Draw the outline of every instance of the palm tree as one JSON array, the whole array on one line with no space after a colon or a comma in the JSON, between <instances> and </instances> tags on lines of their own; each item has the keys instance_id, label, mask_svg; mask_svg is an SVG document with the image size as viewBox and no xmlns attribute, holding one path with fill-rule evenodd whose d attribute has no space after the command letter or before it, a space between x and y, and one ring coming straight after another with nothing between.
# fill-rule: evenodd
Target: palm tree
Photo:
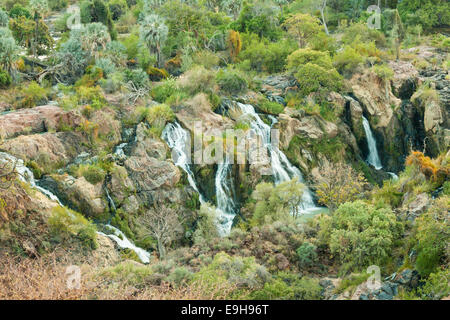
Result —
<instances>
[{"instance_id":1,"label":"palm tree","mask_svg":"<svg viewBox=\"0 0 450 320\"><path fill-rule=\"evenodd\" d=\"M152 55L152 53L156 54L158 67L161 67L162 64L161 49L167 39L168 33L168 28L165 23L164 19L159 16L155 14L149 14L144 16L140 23L140 34L141 40L145 43L149 50Z\"/></svg>"}]
</instances>

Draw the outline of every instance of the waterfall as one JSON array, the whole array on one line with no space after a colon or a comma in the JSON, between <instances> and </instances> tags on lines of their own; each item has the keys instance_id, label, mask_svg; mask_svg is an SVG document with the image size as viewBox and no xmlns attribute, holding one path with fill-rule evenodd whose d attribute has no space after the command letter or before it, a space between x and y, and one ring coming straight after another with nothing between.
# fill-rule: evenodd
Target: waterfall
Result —
<instances>
[{"instance_id":1,"label":"waterfall","mask_svg":"<svg viewBox=\"0 0 450 320\"><path fill-rule=\"evenodd\" d=\"M30 169L25 166L23 160L6 153L0 151L0 162L4 161L8 161L12 163L16 163L16 170L19 176L20 180L30 185L31 187L36 189L45 195L50 199L58 203L61 207L65 207L61 202L57 196L48 190L41 187L37 185L36 181L33 174ZM125 249L125 248L133 250L136 253L143 263L149 263L150 254L143 249L135 246L120 230L108 224L104 226L110 230L115 234L111 235L107 235L101 232L97 232L98 234L106 236L110 238L115 241L120 248Z\"/></svg>"},{"instance_id":2,"label":"waterfall","mask_svg":"<svg viewBox=\"0 0 450 320\"><path fill-rule=\"evenodd\" d=\"M136 246L124 235L122 231L121 231L115 227L108 224L109 225L105 225L105 227L113 232L113 234L106 234L102 232L97 232L98 234L109 237L111 239L116 242L119 247L123 249L129 249L135 252L141 261L146 264L149 263L150 259L150 253L141 248L140 248Z\"/></svg>"},{"instance_id":3,"label":"waterfall","mask_svg":"<svg viewBox=\"0 0 450 320\"><path fill-rule=\"evenodd\" d=\"M299 182L304 183L303 177L299 169L292 165L289 161L286 156L277 146L273 146L271 140L271 130L273 126L277 121L274 117L269 117L272 121L271 127L264 122L255 111L252 105L237 103L238 106L242 112L250 118L250 124L251 128L256 134L262 138L262 142L270 157L271 162L271 166L275 184L290 180L297 176ZM301 208L300 212L304 213L321 209L314 204L312 192L305 184L305 189L303 193Z\"/></svg>"},{"instance_id":4,"label":"waterfall","mask_svg":"<svg viewBox=\"0 0 450 320\"><path fill-rule=\"evenodd\" d=\"M216 196L216 212L219 224L219 233L223 236L229 234L232 226L233 220L236 214L236 210L234 202L234 192L233 183L232 179L230 175L231 171L231 165L226 154L225 156L225 161L218 164L218 168L216 174L215 180Z\"/></svg>"},{"instance_id":5,"label":"waterfall","mask_svg":"<svg viewBox=\"0 0 450 320\"><path fill-rule=\"evenodd\" d=\"M376 170L380 170L382 167L382 165L378 154L375 137L374 137L370 127L370 125L367 119L363 116L362 115L363 125L365 132L369 150L369 154L367 158L367 162L374 167L375 167Z\"/></svg>"},{"instance_id":6,"label":"waterfall","mask_svg":"<svg viewBox=\"0 0 450 320\"><path fill-rule=\"evenodd\" d=\"M230 175L231 165L227 158L224 163L218 163L218 166L215 178L216 198L216 210L219 234L224 235L228 234L231 229L232 224L235 213L235 206L232 194L234 192L232 182ZM163 129L162 137L171 149L175 165L181 168L187 175L189 184L199 195L199 199L201 204L206 202L202 194L200 193L195 181L194 175L190 167L190 135L188 131L182 128L180 124L176 122L170 123Z\"/></svg>"},{"instance_id":7,"label":"waterfall","mask_svg":"<svg viewBox=\"0 0 450 320\"><path fill-rule=\"evenodd\" d=\"M167 124L162 133L162 138L168 145L172 150L172 154L175 165L179 167L186 172L189 184L199 195L200 202L203 203L205 202L203 197L200 193L196 184L193 173L190 168L190 153L191 151L189 146L191 145L190 140L190 135L188 131L182 128L178 122Z\"/></svg>"}]
</instances>

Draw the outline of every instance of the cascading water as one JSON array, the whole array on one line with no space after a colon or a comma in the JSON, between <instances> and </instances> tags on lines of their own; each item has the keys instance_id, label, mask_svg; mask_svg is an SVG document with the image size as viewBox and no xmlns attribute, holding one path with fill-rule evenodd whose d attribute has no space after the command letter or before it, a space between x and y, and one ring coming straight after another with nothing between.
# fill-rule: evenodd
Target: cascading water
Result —
<instances>
[{"instance_id":1,"label":"cascading water","mask_svg":"<svg viewBox=\"0 0 450 320\"><path fill-rule=\"evenodd\" d=\"M378 153L376 143L376 141L371 130L370 125L367 119L363 116L362 117L364 130L365 130L366 137L368 145L369 153L367 160L367 162L373 166L377 170L381 170L382 166Z\"/></svg>"},{"instance_id":2,"label":"cascading water","mask_svg":"<svg viewBox=\"0 0 450 320\"><path fill-rule=\"evenodd\" d=\"M218 166L215 179L216 197L216 203L217 201L216 210L217 217L219 224L218 228L219 233L223 236L229 234L232 226L233 220L236 214L236 207L234 201L234 192L232 180L230 174L231 168L231 164L226 154L224 163L218 163Z\"/></svg>"},{"instance_id":3,"label":"cascading water","mask_svg":"<svg viewBox=\"0 0 450 320\"><path fill-rule=\"evenodd\" d=\"M176 165L186 172L189 184L195 191L199 193L199 198L201 203L205 202L197 187L193 174L190 168L189 162L190 156L187 155L191 153L190 147L190 135L187 130L183 129L179 123L175 122L176 123L169 123L164 129L162 133L162 137L168 145L172 150L172 154Z\"/></svg>"},{"instance_id":4,"label":"cascading water","mask_svg":"<svg viewBox=\"0 0 450 320\"><path fill-rule=\"evenodd\" d=\"M270 157L272 171L275 184L290 180L296 177L298 181L304 183L303 177L299 169L298 169L290 163L286 156L277 146L273 146L271 142L271 132L272 126L278 121L273 117L269 117L272 121L271 127L264 122L255 111L252 105L237 103L237 105L244 114L250 118L250 124L251 128L256 134L262 138L262 142ZM303 193L301 208L300 212L304 213L322 209L314 204L312 193L309 188L306 187Z\"/></svg>"},{"instance_id":5,"label":"cascading water","mask_svg":"<svg viewBox=\"0 0 450 320\"><path fill-rule=\"evenodd\" d=\"M235 213L235 206L232 194L234 190L230 174L231 165L227 159L222 163L218 163L218 166L215 178L216 198L216 209L219 233L222 235L228 234L231 229L232 224ZM199 199L202 204L206 202L202 194L200 193L195 181L194 175L190 167L189 161L190 145L190 135L188 131L182 128L180 124L176 122L170 123L163 129L162 137L172 150L173 159L176 165L186 172L189 184L195 191L199 193Z\"/></svg>"},{"instance_id":6,"label":"cascading water","mask_svg":"<svg viewBox=\"0 0 450 320\"><path fill-rule=\"evenodd\" d=\"M38 190L45 195L50 199L58 203L62 207L64 207L58 197L48 190L41 187L37 185L36 181L33 174L24 164L23 159L18 159L11 155L0 151L0 162L8 161L9 162L16 165L15 168L20 180L28 184L32 187ZM115 234L105 234L101 232L97 232L97 233L108 237L115 241L120 248L125 249L130 249L136 253L143 263L149 263L150 259L150 254L143 249L136 246L118 229L110 225L106 225L104 226Z\"/></svg>"}]
</instances>

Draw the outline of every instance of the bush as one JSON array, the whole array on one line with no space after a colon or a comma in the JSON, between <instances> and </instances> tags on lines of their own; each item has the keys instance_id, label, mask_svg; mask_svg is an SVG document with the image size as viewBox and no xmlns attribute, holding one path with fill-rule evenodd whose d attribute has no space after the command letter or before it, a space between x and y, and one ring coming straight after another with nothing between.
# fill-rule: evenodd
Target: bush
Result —
<instances>
[{"instance_id":1,"label":"bush","mask_svg":"<svg viewBox=\"0 0 450 320\"><path fill-rule=\"evenodd\" d=\"M345 46L344 49L336 54L333 59L333 64L340 73L343 74L349 75L357 71L358 66L360 66L364 61L363 57L351 46Z\"/></svg>"},{"instance_id":2,"label":"bush","mask_svg":"<svg viewBox=\"0 0 450 320\"><path fill-rule=\"evenodd\" d=\"M12 80L11 76L7 72L0 68L0 88L5 88L9 86L11 84Z\"/></svg>"},{"instance_id":3,"label":"bush","mask_svg":"<svg viewBox=\"0 0 450 320\"><path fill-rule=\"evenodd\" d=\"M108 58L100 58L95 60L95 66L101 69L102 69L104 75L107 77L116 71L116 67L114 63Z\"/></svg>"},{"instance_id":4,"label":"bush","mask_svg":"<svg viewBox=\"0 0 450 320\"><path fill-rule=\"evenodd\" d=\"M198 65L200 65L207 69L211 69L218 66L220 62L220 59L218 55L208 50L200 50L202 51L198 51L193 55L192 60L193 64Z\"/></svg>"},{"instance_id":5,"label":"bush","mask_svg":"<svg viewBox=\"0 0 450 320\"><path fill-rule=\"evenodd\" d=\"M259 39L253 35L250 35L251 39L245 44L244 48L239 55L239 58L245 63L241 63L241 67L247 63L249 67L247 71L252 70L260 72L265 71L271 73L282 72L285 68L286 62L286 58L295 50L296 46L292 41L285 40L274 43Z\"/></svg>"},{"instance_id":6,"label":"bush","mask_svg":"<svg viewBox=\"0 0 450 320\"><path fill-rule=\"evenodd\" d=\"M9 17L7 13L1 8L0 9L0 27L8 27L9 21Z\"/></svg>"},{"instance_id":7,"label":"bush","mask_svg":"<svg viewBox=\"0 0 450 320\"><path fill-rule=\"evenodd\" d=\"M437 270L442 261L444 261L449 258L446 247L449 242L450 238L448 215L449 206L448 197L444 196L436 201L434 205L424 214L416 220L415 236L417 253L416 268L420 275L425 277Z\"/></svg>"},{"instance_id":8,"label":"bush","mask_svg":"<svg viewBox=\"0 0 450 320\"><path fill-rule=\"evenodd\" d=\"M210 93L214 92L215 80L214 76L214 72L207 70L202 66L196 66L186 72L179 78L178 83L180 87L187 92L192 95L202 92L206 93Z\"/></svg>"},{"instance_id":9,"label":"bush","mask_svg":"<svg viewBox=\"0 0 450 320\"><path fill-rule=\"evenodd\" d=\"M317 92L325 94L330 91L339 91L342 86L341 80L340 76L335 69L326 69L318 65L310 63L307 64L299 68L295 75L300 87L300 93L305 96L313 92Z\"/></svg>"},{"instance_id":10,"label":"bush","mask_svg":"<svg viewBox=\"0 0 450 320\"><path fill-rule=\"evenodd\" d=\"M304 242L296 251L298 258L300 267L302 268L306 268L310 267L316 262L318 257L317 252L316 253L317 248L316 246L308 242Z\"/></svg>"},{"instance_id":11,"label":"bush","mask_svg":"<svg viewBox=\"0 0 450 320\"><path fill-rule=\"evenodd\" d=\"M287 57L287 70L295 73L297 71L303 66L307 64L307 63L311 63L321 67L327 70L333 68L332 61L328 53L326 52L318 51L307 48L305 49L299 49L295 51Z\"/></svg>"},{"instance_id":12,"label":"bush","mask_svg":"<svg viewBox=\"0 0 450 320\"><path fill-rule=\"evenodd\" d=\"M248 88L248 83L246 79L238 72L233 70L220 70L216 76L216 80L220 90L226 94L232 95L236 95L245 92Z\"/></svg>"},{"instance_id":13,"label":"bush","mask_svg":"<svg viewBox=\"0 0 450 320\"><path fill-rule=\"evenodd\" d=\"M103 169L96 165L92 165L89 164L85 165L80 165L77 171L77 176L83 176L86 180L92 184L96 184L103 181L106 175L106 173Z\"/></svg>"},{"instance_id":14,"label":"bush","mask_svg":"<svg viewBox=\"0 0 450 320\"><path fill-rule=\"evenodd\" d=\"M127 69L125 71L125 81L127 82L131 82L134 87L139 88L149 88L150 82L149 84L149 79L147 74L144 70L140 69L135 69L131 70Z\"/></svg>"},{"instance_id":15,"label":"bush","mask_svg":"<svg viewBox=\"0 0 450 320\"><path fill-rule=\"evenodd\" d=\"M276 115L283 112L284 108L284 106L276 102L269 101L266 99L264 99L264 101L258 104L258 108L262 111L269 114Z\"/></svg>"},{"instance_id":16,"label":"bush","mask_svg":"<svg viewBox=\"0 0 450 320\"><path fill-rule=\"evenodd\" d=\"M279 272L273 280L265 283L264 288L253 292L249 295L252 299L261 300L275 300L279 299L284 300L317 300L321 299L322 288L319 284L319 280L317 279L305 277L300 278L298 275L285 272Z\"/></svg>"},{"instance_id":17,"label":"bush","mask_svg":"<svg viewBox=\"0 0 450 320\"><path fill-rule=\"evenodd\" d=\"M395 215L390 209L382 208L377 208L362 201L356 201L342 204L331 217L331 222L324 218L321 222L321 233L327 240L331 253L350 268L359 268L374 264L381 265L389 260L391 256L395 241L400 235L403 230L402 224L398 222Z\"/></svg>"},{"instance_id":18,"label":"bush","mask_svg":"<svg viewBox=\"0 0 450 320\"><path fill-rule=\"evenodd\" d=\"M210 206L207 204L202 204L198 214L197 225L196 229L193 235L193 240L196 245L203 245L201 244L208 245L211 241L211 240L218 237L219 233L217 229L216 217L216 213L215 208Z\"/></svg>"},{"instance_id":19,"label":"bush","mask_svg":"<svg viewBox=\"0 0 450 320\"><path fill-rule=\"evenodd\" d=\"M158 102L163 103L171 96L176 93L178 89L177 84L174 78L170 78L165 80L158 85L152 88L152 96L154 100Z\"/></svg>"},{"instance_id":20,"label":"bush","mask_svg":"<svg viewBox=\"0 0 450 320\"><path fill-rule=\"evenodd\" d=\"M47 95L49 91L48 89L44 88L42 88L39 84L34 81L27 86L28 87L21 89L21 93L23 97L21 102L21 106L24 107L32 107L46 102L47 100Z\"/></svg>"},{"instance_id":21,"label":"bush","mask_svg":"<svg viewBox=\"0 0 450 320\"><path fill-rule=\"evenodd\" d=\"M96 249L98 246L96 239L97 235L95 226L80 214L64 207L58 206L53 208L52 213L48 220L48 223L55 236L60 240L67 240L74 236L82 242L84 246L90 249Z\"/></svg>"}]
</instances>

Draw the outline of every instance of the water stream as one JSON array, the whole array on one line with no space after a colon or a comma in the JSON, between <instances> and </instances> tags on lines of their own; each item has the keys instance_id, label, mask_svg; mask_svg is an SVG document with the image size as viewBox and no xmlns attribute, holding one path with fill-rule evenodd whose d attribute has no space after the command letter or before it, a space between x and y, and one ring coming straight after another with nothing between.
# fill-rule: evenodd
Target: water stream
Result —
<instances>
[{"instance_id":1,"label":"water stream","mask_svg":"<svg viewBox=\"0 0 450 320\"><path fill-rule=\"evenodd\" d=\"M365 131L367 142L368 144L369 154L367 158L367 162L371 165L377 170L380 170L382 167L382 165L378 154L376 142L375 138L371 130L370 125L367 119L363 116L362 118L363 122L363 126Z\"/></svg>"},{"instance_id":2,"label":"water stream","mask_svg":"<svg viewBox=\"0 0 450 320\"><path fill-rule=\"evenodd\" d=\"M34 178L34 176L30 169L25 166L22 159L18 159L11 155L0 151L0 162L8 161L12 164L16 163L16 171L18 174L20 180L28 184L33 188L37 189L45 195L50 199L58 203L61 207L65 207L61 202L58 197L48 190L39 186ZM104 225L105 228L110 230L113 234L106 234L101 232L97 232L98 234L106 236L110 238L117 243L118 246L122 249L129 249L135 252L143 263L149 263L150 259L150 253L141 248L136 246L118 229L108 224L109 225Z\"/></svg>"}]
</instances>

